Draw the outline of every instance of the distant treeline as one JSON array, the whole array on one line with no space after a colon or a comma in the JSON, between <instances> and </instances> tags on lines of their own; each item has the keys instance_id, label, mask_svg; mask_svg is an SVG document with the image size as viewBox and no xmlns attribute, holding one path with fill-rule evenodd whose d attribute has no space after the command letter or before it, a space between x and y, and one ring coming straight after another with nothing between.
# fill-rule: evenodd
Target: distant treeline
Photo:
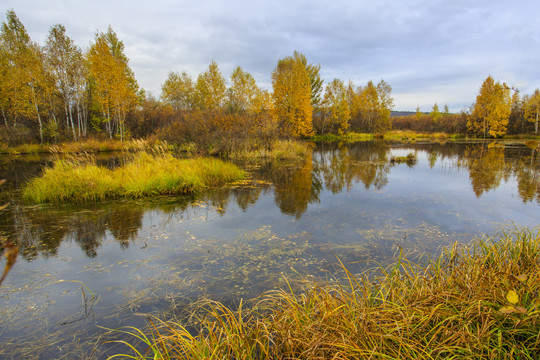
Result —
<instances>
[{"instance_id":1,"label":"distant treeline","mask_svg":"<svg viewBox=\"0 0 540 360\"><path fill-rule=\"evenodd\" d=\"M8 10L0 32L0 117L4 130L0 134L0 142L10 145L35 142L50 143L87 138L115 138L122 140L129 138L154 137L175 142L193 141L213 147L220 143L246 139L266 139L278 137L304 137L316 134L341 134L351 131L365 133L384 133L392 128L455 133L470 133L486 137L502 136L507 132L517 133L536 132L540 99L540 92L521 98L505 84L491 82L484 86L472 110L458 115L439 110L436 105L429 115L420 113L392 119L391 114L394 104L390 85L383 80L376 84L369 80L364 87L336 79L323 86L319 64L309 63L304 55L298 52L279 60L271 75L272 91L259 88L251 74L237 66L228 80L222 75L216 62L212 62L204 73L193 79L186 73L171 72L162 85L162 92L157 99L139 87L124 51L124 45L110 26L106 32L97 32L93 41L84 52L67 34L64 26L58 24L51 27L46 43L42 45L33 42L13 10Z\"/></svg>"}]
</instances>

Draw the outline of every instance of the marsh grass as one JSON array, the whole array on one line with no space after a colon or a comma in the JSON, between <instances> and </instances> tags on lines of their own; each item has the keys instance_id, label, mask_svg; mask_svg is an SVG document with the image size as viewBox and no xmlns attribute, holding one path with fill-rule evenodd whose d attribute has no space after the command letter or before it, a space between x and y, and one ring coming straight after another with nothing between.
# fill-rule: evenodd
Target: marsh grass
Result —
<instances>
[{"instance_id":1,"label":"marsh grass","mask_svg":"<svg viewBox=\"0 0 540 360\"><path fill-rule=\"evenodd\" d=\"M368 141L376 139L374 134L361 133L357 133L351 132L342 135L334 134L314 135L311 139L316 142L349 142Z\"/></svg>"},{"instance_id":2,"label":"marsh grass","mask_svg":"<svg viewBox=\"0 0 540 360\"><path fill-rule=\"evenodd\" d=\"M385 133L383 137L386 140L396 140L401 141L414 142L418 140L441 141L445 141L451 139L455 139L456 137L455 135L449 136L448 134L440 132L434 133L424 133L407 130L397 130Z\"/></svg>"},{"instance_id":3,"label":"marsh grass","mask_svg":"<svg viewBox=\"0 0 540 360\"><path fill-rule=\"evenodd\" d=\"M214 158L177 159L165 151L157 151L153 154L142 152L136 154L131 161L124 166L112 170L101 166L97 166L92 155L84 153L55 161L53 167L45 169L41 177L30 180L23 193L24 198L37 203L71 201L78 202L97 201L109 198L129 197L134 198L163 194L184 194L198 192L208 187L222 185L245 177L245 173L234 165Z\"/></svg>"},{"instance_id":4,"label":"marsh grass","mask_svg":"<svg viewBox=\"0 0 540 360\"><path fill-rule=\"evenodd\" d=\"M258 141L242 141L234 144L230 144L230 149L227 153L227 156L232 159L241 160L256 160L260 159L271 160L299 160L304 159L308 151L308 147L309 145L304 142L293 140L274 140L267 143L262 143Z\"/></svg>"},{"instance_id":5,"label":"marsh grass","mask_svg":"<svg viewBox=\"0 0 540 360\"><path fill-rule=\"evenodd\" d=\"M150 338L137 328L119 330L142 341L148 352L142 352L131 341L119 341L133 349L132 359L537 359L540 349L540 232L527 229L515 229L490 238L482 238L468 245L455 245L424 265L412 263L400 253L394 264L387 267L379 266L363 275L352 275L345 264L341 263L345 278L326 282L307 281L303 291L295 291L290 287L268 293L253 301L247 309L242 302L237 309L233 310L218 302L206 301L199 304L191 319L186 322L150 320ZM187 330L186 323L192 324L197 331ZM129 356L119 354L110 358Z\"/></svg>"},{"instance_id":6,"label":"marsh grass","mask_svg":"<svg viewBox=\"0 0 540 360\"><path fill-rule=\"evenodd\" d=\"M14 147L10 147L3 143L0 143L0 154L18 155L29 154L49 153L50 152L58 154L90 153L107 152L125 152L152 151L156 148L165 148L169 149L173 147L164 142L156 140L135 139L122 142L117 140L105 140L87 139L81 141L62 143L54 145L38 144L24 144Z\"/></svg>"},{"instance_id":7,"label":"marsh grass","mask_svg":"<svg viewBox=\"0 0 540 360\"><path fill-rule=\"evenodd\" d=\"M400 164L404 163L408 165L409 166L413 166L418 162L417 157L414 153L410 153L405 156L395 156L391 157L390 162L393 164Z\"/></svg>"}]
</instances>

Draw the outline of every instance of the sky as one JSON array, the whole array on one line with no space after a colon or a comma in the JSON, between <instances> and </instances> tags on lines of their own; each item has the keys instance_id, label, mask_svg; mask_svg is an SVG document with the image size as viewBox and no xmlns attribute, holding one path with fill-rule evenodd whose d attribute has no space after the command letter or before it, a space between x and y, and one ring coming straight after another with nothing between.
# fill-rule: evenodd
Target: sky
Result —
<instances>
[{"instance_id":1,"label":"sky","mask_svg":"<svg viewBox=\"0 0 540 360\"><path fill-rule=\"evenodd\" d=\"M540 86L540 0L360 0L302 1L291 0L251 1L231 0L145 0L0 0L3 22L7 10L13 9L35 42L44 45L51 27L56 24L64 25L68 34L83 51L89 47L97 31L105 32L110 25L124 43L125 51L140 87L159 98L162 85L170 72L186 72L194 79L207 69L212 60L216 61L223 75L228 78L237 65L252 74L261 88L271 89L271 73L280 58L291 55L296 50L306 55L309 62L321 65L321 74L326 84L336 78L362 86L371 80L376 84L382 79L391 85L396 110L415 111L417 107L428 113L436 102L441 109L446 103L452 112L466 110L473 104L483 81L488 75L519 90L521 95L530 94Z\"/></svg>"}]
</instances>

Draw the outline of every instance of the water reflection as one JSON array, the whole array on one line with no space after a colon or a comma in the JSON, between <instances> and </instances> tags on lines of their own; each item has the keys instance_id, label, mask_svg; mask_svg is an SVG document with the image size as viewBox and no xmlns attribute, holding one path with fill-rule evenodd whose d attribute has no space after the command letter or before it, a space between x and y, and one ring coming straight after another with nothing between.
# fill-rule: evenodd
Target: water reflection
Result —
<instances>
[{"instance_id":1,"label":"water reflection","mask_svg":"<svg viewBox=\"0 0 540 360\"><path fill-rule=\"evenodd\" d=\"M540 202L540 158L537 150L521 146L507 146L483 143L463 144L410 144L406 146L398 146L381 142L362 142L354 144L322 144L310 149L304 161L299 164L268 162L251 169L252 177L257 181L239 186L220 189L198 197L178 198L166 200L113 202L82 207L73 205L29 207L12 199L13 205L5 211L0 224L0 230L9 243L19 244L21 257L28 260L35 259L40 254L45 257L55 256L62 241L72 241L78 245L87 257L94 259L108 231L123 249L128 248L137 237L145 212L156 209L165 213L177 213L196 205L197 201L205 201L221 215L225 214L231 201L235 202L243 211L256 204L261 194L273 190L275 202L282 213L300 219L307 210L309 204L319 203L321 192L326 191L336 194L352 189L353 185L361 182L366 190L380 190L389 184L389 175L395 165L390 162L391 154L397 151L424 153L429 167L433 169L438 162L445 162L452 171L467 170L472 190L478 198L515 178L517 185L517 193L523 202ZM20 184L22 176L28 178L43 165L43 160L31 159L30 166L23 166L18 163L4 164L3 176L10 178L10 174L20 174L11 179L11 183ZM4 192L2 198L10 197Z\"/></svg>"},{"instance_id":2,"label":"water reflection","mask_svg":"<svg viewBox=\"0 0 540 360\"><path fill-rule=\"evenodd\" d=\"M538 224L540 196L540 159L537 151L522 145L468 144L396 144L381 142L364 142L353 144L321 144L310 149L305 159L299 162L270 162L242 165L250 171L250 181L191 197L164 197L80 205L31 205L20 202L20 186L48 161L34 158L26 162L0 162L0 176L8 179L0 204L8 200L12 203L0 217L0 234L6 242L19 246L20 257L0 289L4 302L0 308L2 319L0 357L27 358L27 354L52 354L48 358L64 357L69 346L75 351L88 346L81 339L96 343L88 334L102 334L95 324L117 328L121 324L142 326L144 319L137 323L132 314L174 311L183 298L184 303L205 295L223 301L252 298L264 291L284 284L282 274L298 281L309 275L336 276L336 255L355 273L373 265L373 260L384 265L402 248L414 258L437 250L456 241L469 241L470 235L496 231L498 225L514 221L528 225ZM58 282L63 279L82 281L101 296L101 302L94 307L95 319L86 317L76 324L67 324L81 313L81 290L78 283ZM392 164L391 158L415 153L417 164ZM124 160L107 160L108 166L116 166ZM10 179L19 170L23 175ZM24 344L18 341L21 336L27 339Z\"/></svg>"}]
</instances>

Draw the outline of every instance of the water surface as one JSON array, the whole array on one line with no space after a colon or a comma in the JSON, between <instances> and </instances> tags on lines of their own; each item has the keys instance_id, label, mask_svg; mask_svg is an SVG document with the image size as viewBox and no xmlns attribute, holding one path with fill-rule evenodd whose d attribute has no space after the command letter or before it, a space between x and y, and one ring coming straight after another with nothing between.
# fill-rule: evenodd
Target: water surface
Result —
<instances>
[{"instance_id":1,"label":"water surface","mask_svg":"<svg viewBox=\"0 0 540 360\"><path fill-rule=\"evenodd\" d=\"M115 201L83 205L30 205L20 201L20 189L29 178L37 175L51 160L42 158L0 158L0 176L8 180L2 187L1 200L10 200L9 208L3 211L0 226L1 236L19 246L20 256L0 289L0 358L51 359L105 358L112 345L95 341L104 331L100 326L114 328L126 325L143 327L146 314L166 314L178 311L198 298L207 297L233 304L241 298L248 299L284 284L284 278L295 280L309 275L322 278L338 276L337 256L355 273L379 263L389 263L400 249L413 258L435 253L456 241L467 242L475 236L494 233L508 226L538 226L540 217L540 158L538 153L522 145L477 143L425 144L393 144L382 142L363 142L352 144L319 144L311 150L303 161L242 164L251 174L252 181L191 197L161 197L152 199ZM398 164L390 159L411 153L416 154L416 163ZM117 157L101 160L111 166L117 166Z\"/></svg>"}]
</instances>

